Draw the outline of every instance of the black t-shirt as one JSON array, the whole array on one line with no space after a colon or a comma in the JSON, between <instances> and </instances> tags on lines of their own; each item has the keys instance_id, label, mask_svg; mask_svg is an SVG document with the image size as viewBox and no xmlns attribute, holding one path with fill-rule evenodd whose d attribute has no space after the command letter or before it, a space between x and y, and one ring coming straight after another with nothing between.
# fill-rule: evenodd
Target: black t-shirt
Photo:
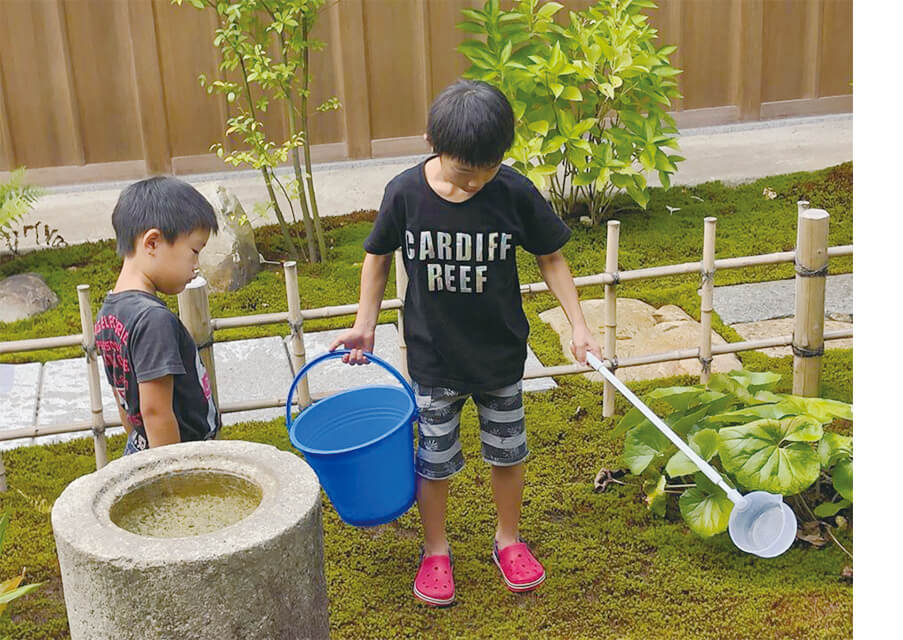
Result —
<instances>
[{"instance_id":1,"label":"black t-shirt","mask_svg":"<svg viewBox=\"0 0 903 640\"><path fill-rule=\"evenodd\" d=\"M221 424L220 417L213 400L207 372L198 355L195 342L179 319L156 296L140 291L125 291L108 294L98 314L94 329L97 348L108 379L136 434L134 440L138 449L148 448L147 436L141 414L138 383L157 379L167 375L173 375L173 411L178 422L181 441L196 441L214 438Z\"/></svg>"},{"instance_id":2,"label":"black t-shirt","mask_svg":"<svg viewBox=\"0 0 903 640\"><path fill-rule=\"evenodd\" d=\"M408 367L412 378L422 385L450 387L465 392L494 389L519 381L523 373L529 327L523 310L516 261L516 246L541 256L559 250L570 237L570 231L529 180L504 164L494 178L469 199L459 204L443 199L428 185L424 172L424 162L399 174L387 186L376 222L363 247L370 254L384 255L401 247L409 280L404 309L404 334L408 349Z\"/></svg>"}]
</instances>

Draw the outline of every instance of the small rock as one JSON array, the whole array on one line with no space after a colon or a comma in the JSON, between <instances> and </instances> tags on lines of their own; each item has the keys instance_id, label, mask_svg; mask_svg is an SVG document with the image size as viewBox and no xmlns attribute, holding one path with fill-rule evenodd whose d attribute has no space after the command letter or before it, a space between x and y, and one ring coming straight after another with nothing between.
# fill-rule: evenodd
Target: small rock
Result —
<instances>
[{"instance_id":1,"label":"small rock","mask_svg":"<svg viewBox=\"0 0 903 640\"><path fill-rule=\"evenodd\" d=\"M837 312L831 312L826 315L827 319L838 322L853 323L853 318L852 314L849 314Z\"/></svg>"},{"instance_id":2,"label":"small rock","mask_svg":"<svg viewBox=\"0 0 903 640\"><path fill-rule=\"evenodd\" d=\"M770 200L777 198L777 193L769 187L765 187L763 190L763 197Z\"/></svg>"},{"instance_id":3,"label":"small rock","mask_svg":"<svg viewBox=\"0 0 903 640\"><path fill-rule=\"evenodd\" d=\"M30 317L56 307L59 302L59 298L46 284L42 276L36 273L25 273L15 275L0 281L0 322L12 322Z\"/></svg>"},{"instance_id":4,"label":"small rock","mask_svg":"<svg viewBox=\"0 0 903 640\"><path fill-rule=\"evenodd\" d=\"M582 216L579 218L579 222L584 226L588 227L592 227L593 225L592 219L588 216Z\"/></svg>"}]
</instances>

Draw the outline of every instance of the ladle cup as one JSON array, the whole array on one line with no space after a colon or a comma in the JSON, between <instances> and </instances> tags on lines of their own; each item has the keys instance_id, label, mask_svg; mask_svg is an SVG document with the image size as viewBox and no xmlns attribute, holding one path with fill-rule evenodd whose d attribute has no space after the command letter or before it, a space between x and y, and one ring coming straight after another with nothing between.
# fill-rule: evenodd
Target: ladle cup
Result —
<instances>
[{"instance_id":1,"label":"ladle cup","mask_svg":"<svg viewBox=\"0 0 903 640\"><path fill-rule=\"evenodd\" d=\"M587 362L620 392L700 469L705 476L723 490L734 505L730 515L728 530L733 543L743 551L765 558L781 555L792 545L797 529L797 521L794 513L783 501L782 496L763 491L754 491L744 496L727 484L718 472L695 452L614 375L606 365L592 353L586 352Z\"/></svg>"}]
</instances>

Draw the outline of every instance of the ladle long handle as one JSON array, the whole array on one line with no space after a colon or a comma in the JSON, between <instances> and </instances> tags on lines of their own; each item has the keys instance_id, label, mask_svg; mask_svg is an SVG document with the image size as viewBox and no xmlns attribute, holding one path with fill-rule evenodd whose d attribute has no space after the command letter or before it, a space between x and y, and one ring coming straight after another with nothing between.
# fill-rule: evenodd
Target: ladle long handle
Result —
<instances>
[{"instance_id":1,"label":"ladle long handle","mask_svg":"<svg viewBox=\"0 0 903 640\"><path fill-rule=\"evenodd\" d=\"M647 418L698 467L708 479L724 490L731 501L739 507L745 506L746 502L742 495L726 483L718 472L694 451L653 412L620 380L613 374L605 364L590 352L586 352L587 362L595 369L622 394Z\"/></svg>"}]
</instances>

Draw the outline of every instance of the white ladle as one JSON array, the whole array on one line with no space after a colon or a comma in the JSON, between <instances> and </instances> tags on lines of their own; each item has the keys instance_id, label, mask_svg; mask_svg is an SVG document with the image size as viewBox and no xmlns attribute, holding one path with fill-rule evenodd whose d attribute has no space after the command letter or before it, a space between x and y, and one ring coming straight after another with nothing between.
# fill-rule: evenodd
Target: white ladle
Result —
<instances>
[{"instance_id":1,"label":"white ladle","mask_svg":"<svg viewBox=\"0 0 903 640\"><path fill-rule=\"evenodd\" d=\"M700 469L705 476L723 490L734 505L729 518L729 534L735 545L743 551L767 558L781 555L790 547L796 535L797 521L794 513L783 501L782 496L763 491L754 491L744 496L727 484L718 472L695 452L613 374L608 367L591 352L586 352L587 362L620 392Z\"/></svg>"}]
</instances>

